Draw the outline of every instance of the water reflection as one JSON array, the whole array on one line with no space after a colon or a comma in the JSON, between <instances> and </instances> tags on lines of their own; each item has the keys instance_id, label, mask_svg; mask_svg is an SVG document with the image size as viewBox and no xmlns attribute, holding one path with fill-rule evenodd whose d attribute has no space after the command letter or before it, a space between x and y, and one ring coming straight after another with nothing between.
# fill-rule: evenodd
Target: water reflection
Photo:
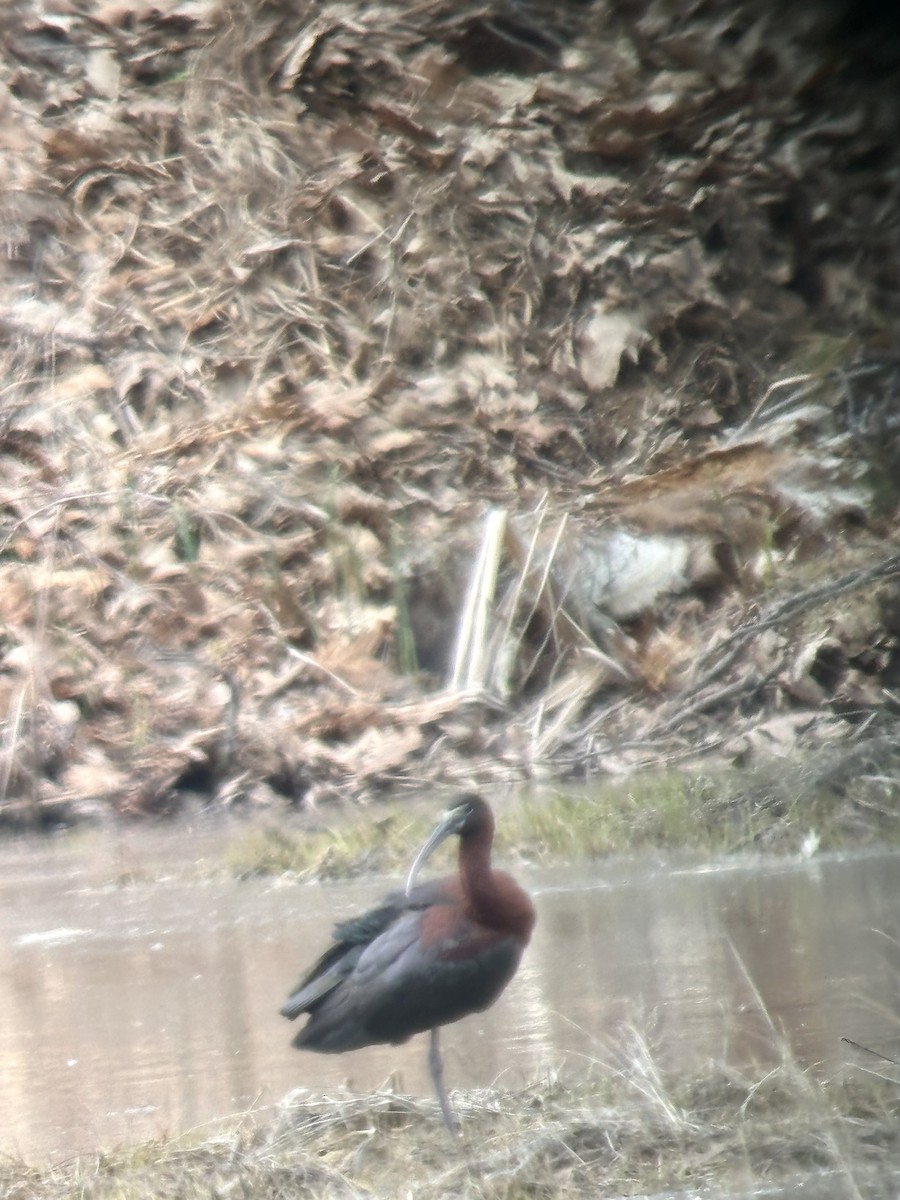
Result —
<instances>
[{"instance_id":1,"label":"water reflection","mask_svg":"<svg viewBox=\"0 0 900 1200\"><path fill-rule=\"evenodd\" d=\"M338 888L250 882L110 884L109 846L94 842L79 846L6 848L0 866L0 1002L2 1006L0 1103L7 1116L0 1150L25 1154L71 1152L186 1129L254 1105L273 1103L292 1087L371 1089L398 1072L403 1089L429 1096L424 1040L334 1057L297 1053L277 1009L300 969L321 949L332 922L362 908L384 892L384 881ZM802 863L732 864L715 871L620 862L574 872L518 874L535 894L540 917L533 945L512 985L493 1009L448 1029L442 1039L450 1088L522 1083L584 1059L608 1064L635 1033L648 1041L658 1062L675 1070L694 1071L708 1059L742 1064L780 1056L782 1035L801 1062L832 1067L848 1056L841 1035L886 1049L896 1044L897 920L895 898L900 892L900 855L883 853ZM191 857L204 851L181 838L130 841L128 854Z\"/></svg>"}]
</instances>

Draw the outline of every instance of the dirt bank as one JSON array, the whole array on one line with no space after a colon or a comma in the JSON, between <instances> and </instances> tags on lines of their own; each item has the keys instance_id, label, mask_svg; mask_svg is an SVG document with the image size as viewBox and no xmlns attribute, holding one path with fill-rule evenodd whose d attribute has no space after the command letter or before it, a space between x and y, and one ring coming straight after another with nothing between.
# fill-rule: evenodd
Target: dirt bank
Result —
<instances>
[{"instance_id":1,"label":"dirt bank","mask_svg":"<svg viewBox=\"0 0 900 1200\"><path fill-rule=\"evenodd\" d=\"M243 2L239 0L11 0L2 12L1 228L3 235L0 615L5 726L0 818L36 828L98 815L176 812L187 799L275 810L438 785L616 773L710 756L740 764L845 751L843 787L867 775L866 803L892 805L900 655L900 563L895 534L900 456L896 314L900 307L900 99L896 20L825 5L715 2L679 7L652 0L502 5Z\"/></svg>"},{"instance_id":2,"label":"dirt bank","mask_svg":"<svg viewBox=\"0 0 900 1200\"><path fill-rule=\"evenodd\" d=\"M706 1195L720 1197L764 1194L835 1198L895 1196L897 1176L896 1081L861 1074L853 1081L818 1083L789 1063L761 1077L729 1073L710 1067L694 1079L676 1082L662 1078L648 1061L636 1061L611 1077L583 1081L549 1080L521 1093L492 1091L468 1096L462 1109L463 1137L452 1143L432 1106L387 1092L362 1100L295 1095L286 1099L281 1113L251 1114L206 1141L165 1140L49 1168L0 1163L0 1181L15 1200L148 1200L152 1197L203 1197L234 1192L265 1200L300 1197L452 1197L467 1200L502 1200L537 1194L572 1200L602 1196Z\"/></svg>"}]
</instances>

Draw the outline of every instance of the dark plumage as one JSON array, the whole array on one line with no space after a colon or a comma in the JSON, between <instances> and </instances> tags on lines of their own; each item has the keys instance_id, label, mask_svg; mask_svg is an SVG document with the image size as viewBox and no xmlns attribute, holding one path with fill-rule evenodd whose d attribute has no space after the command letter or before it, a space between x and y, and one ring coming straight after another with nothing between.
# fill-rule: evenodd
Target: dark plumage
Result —
<instances>
[{"instance_id":1,"label":"dark plumage","mask_svg":"<svg viewBox=\"0 0 900 1200\"><path fill-rule=\"evenodd\" d=\"M280 1011L291 1020L306 1012L310 1018L294 1039L294 1046L330 1054L380 1043L400 1043L421 1032L431 1030L430 1067L446 1124L454 1132L457 1127L443 1085L437 1028L490 1006L513 976L533 930L535 912L528 895L506 874L490 867L494 822L490 806L478 795L466 795L448 810L415 859L405 891L392 892L380 906L334 927L334 941L299 984ZM438 844L454 834L459 837L459 874L417 885L417 872Z\"/></svg>"}]
</instances>

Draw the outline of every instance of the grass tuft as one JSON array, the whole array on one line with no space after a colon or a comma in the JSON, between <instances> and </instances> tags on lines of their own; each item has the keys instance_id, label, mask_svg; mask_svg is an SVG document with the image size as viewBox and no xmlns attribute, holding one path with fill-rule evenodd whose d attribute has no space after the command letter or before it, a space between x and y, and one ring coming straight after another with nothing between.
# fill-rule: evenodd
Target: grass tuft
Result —
<instances>
[{"instance_id":1,"label":"grass tuft","mask_svg":"<svg viewBox=\"0 0 900 1200\"><path fill-rule=\"evenodd\" d=\"M736 852L758 850L800 854L844 848L865 839L864 820L872 836L888 842L900 840L900 821L885 799L885 777L857 778L852 801L848 800L844 776L824 769L821 763L787 765L777 762L751 772L725 768L698 773L674 770L640 773L621 779L568 788L544 788L498 804L497 859L515 857L547 863L584 861L650 849L718 856ZM314 829L254 828L233 842L225 854L225 869L242 877L291 873L306 879L340 879L367 873L402 873L431 827L434 812L418 814L399 802L389 811L355 813Z\"/></svg>"},{"instance_id":2,"label":"grass tuft","mask_svg":"<svg viewBox=\"0 0 900 1200\"><path fill-rule=\"evenodd\" d=\"M417 848L429 831L430 821L399 812L374 819L368 814L316 829L291 831L271 826L251 830L234 841L226 850L225 865L228 871L242 878L287 873L306 879L345 879L368 873L398 872L408 866Z\"/></svg>"},{"instance_id":3,"label":"grass tuft","mask_svg":"<svg viewBox=\"0 0 900 1200\"><path fill-rule=\"evenodd\" d=\"M555 1074L523 1089L475 1091L453 1097L462 1122L462 1137L451 1141L443 1129L436 1104L385 1090L369 1096L321 1096L302 1089L288 1095L278 1108L246 1115L204 1140L166 1139L51 1166L33 1166L7 1159L0 1164L0 1193L12 1200L196 1200L212 1196L252 1196L256 1200L400 1196L438 1200L511 1200L539 1196L578 1200L605 1195L772 1193L782 1195L814 1183L818 1194L839 1197L895 1194L900 1157L899 1080L861 1074L841 1080L817 1081L786 1055L775 1069L736 1071L723 1065L706 1065L690 1078L668 1078L639 1039L626 1040L613 1065L598 1063L578 1079Z\"/></svg>"}]
</instances>

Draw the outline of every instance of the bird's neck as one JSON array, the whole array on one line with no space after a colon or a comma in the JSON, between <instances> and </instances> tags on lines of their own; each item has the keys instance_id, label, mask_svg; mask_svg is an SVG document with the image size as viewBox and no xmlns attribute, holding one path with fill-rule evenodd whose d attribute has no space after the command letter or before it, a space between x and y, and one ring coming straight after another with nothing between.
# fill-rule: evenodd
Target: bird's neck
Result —
<instances>
[{"instance_id":1,"label":"bird's neck","mask_svg":"<svg viewBox=\"0 0 900 1200\"><path fill-rule=\"evenodd\" d=\"M460 844L459 871L465 897L472 915L479 923L518 936L524 941L528 941L534 922L534 909L527 895L504 873L496 873L491 866L491 838L476 836Z\"/></svg>"},{"instance_id":2,"label":"bird's neck","mask_svg":"<svg viewBox=\"0 0 900 1200\"><path fill-rule=\"evenodd\" d=\"M475 835L460 843L459 858L459 871L466 897L477 918L486 921L495 897L496 885L491 863L491 840L483 836Z\"/></svg>"}]
</instances>

